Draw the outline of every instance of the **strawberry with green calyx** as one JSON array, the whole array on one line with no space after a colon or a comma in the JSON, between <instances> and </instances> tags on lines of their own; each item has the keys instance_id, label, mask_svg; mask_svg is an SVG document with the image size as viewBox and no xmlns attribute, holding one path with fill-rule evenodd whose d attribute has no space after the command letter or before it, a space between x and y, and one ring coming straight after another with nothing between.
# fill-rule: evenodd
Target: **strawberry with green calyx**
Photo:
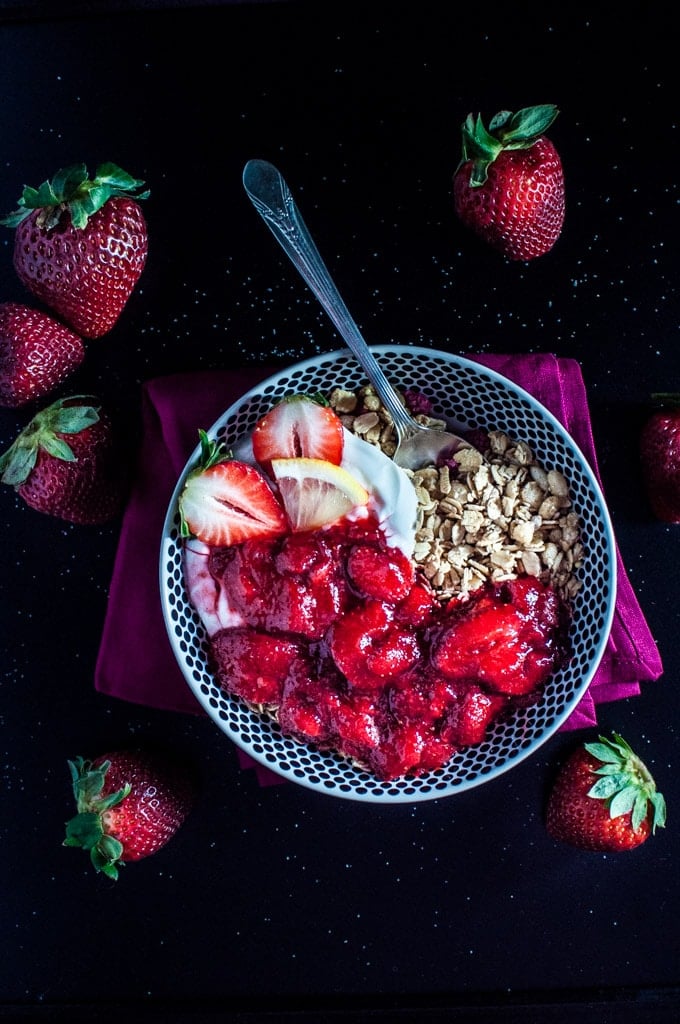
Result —
<instances>
[{"instance_id":1,"label":"strawberry with green calyx","mask_svg":"<svg viewBox=\"0 0 680 1024\"><path fill-rule=\"evenodd\" d=\"M86 849L96 870L116 881L120 866L152 855L168 843L183 823L192 808L195 798L194 784L179 765L159 755L139 750L110 752L91 761L79 757L69 762L77 813L66 825L64 846Z\"/></svg>"},{"instance_id":2,"label":"strawberry with green calyx","mask_svg":"<svg viewBox=\"0 0 680 1024\"><path fill-rule=\"evenodd\" d=\"M47 180L37 189L26 186L18 202L18 209L0 221L4 226L16 228L13 260L15 269L23 285L48 306L67 324L85 338L97 338L110 331L117 321L141 275L148 253L148 231L139 201L148 198L149 192L143 189L144 182L134 178L113 163L100 164L91 180L83 163L60 169L52 180Z\"/></svg>"},{"instance_id":3,"label":"strawberry with green calyx","mask_svg":"<svg viewBox=\"0 0 680 1024\"><path fill-rule=\"evenodd\" d=\"M460 220L491 246L513 260L529 260L544 254L553 247L562 230L565 206L563 168L555 146L544 134L560 113L555 105L547 104L522 109L516 112L501 111L492 118L487 130L480 115L469 114L462 127L462 156L453 178L454 208Z\"/></svg>"},{"instance_id":4,"label":"strawberry with green calyx","mask_svg":"<svg viewBox=\"0 0 680 1024\"><path fill-rule=\"evenodd\" d=\"M262 472L250 464L233 459L224 447L209 438L205 431L199 430L201 449L198 466L189 473L178 500L182 536L186 538L193 536L211 546L230 546L258 537L281 535L289 531L284 510Z\"/></svg>"},{"instance_id":5,"label":"strawberry with green calyx","mask_svg":"<svg viewBox=\"0 0 680 1024\"><path fill-rule=\"evenodd\" d=\"M643 478L649 502L654 516L662 522L674 524L680 523L680 393L656 393L651 396L656 407L644 423L639 440L639 451Z\"/></svg>"},{"instance_id":6,"label":"strawberry with green calyx","mask_svg":"<svg viewBox=\"0 0 680 1024\"><path fill-rule=\"evenodd\" d=\"M585 850L608 852L626 851L642 845L657 828L665 827L666 815L665 801L647 767L620 735L613 733L611 739L599 736L599 742L583 744L574 751L561 767L549 797L547 808L546 827L552 837Z\"/></svg>"},{"instance_id":7,"label":"strawberry with green calyx","mask_svg":"<svg viewBox=\"0 0 680 1024\"><path fill-rule=\"evenodd\" d=\"M0 457L0 481L15 488L20 497L33 509L79 524L102 524L118 514L123 504L125 488L125 474L110 416L99 406L94 406L88 396L75 396L58 400L34 416L10 447Z\"/></svg>"},{"instance_id":8,"label":"strawberry with green calyx","mask_svg":"<svg viewBox=\"0 0 680 1024\"><path fill-rule=\"evenodd\" d=\"M46 314L19 303L8 302L0 304L0 405L15 408L48 395L80 366L86 354L82 339L72 331Z\"/></svg>"}]
</instances>

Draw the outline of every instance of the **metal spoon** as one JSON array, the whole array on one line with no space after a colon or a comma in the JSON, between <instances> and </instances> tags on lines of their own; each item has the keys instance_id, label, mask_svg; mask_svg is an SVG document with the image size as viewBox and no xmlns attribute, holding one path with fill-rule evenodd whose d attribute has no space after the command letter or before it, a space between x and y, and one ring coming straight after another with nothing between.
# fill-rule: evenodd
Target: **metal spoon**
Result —
<instances>
[{"instance_id":1,"label":"metal spoon","mask_svg":"<svg viewBox=\"0 0 680 1024\"><path fill-rule=\"evenodd\" d=\"M359 362L393 420L398 440L394 462L402 468L414 470L425 465L432 465L464 448L473 447L469 442L457 435L422 425L408 413L368 347L334 283L299 212L288 187L280 172L272 164L262 160L251 160L246 163L243 173L243 185L254 206L318 299L340 334Z\"/></svg>"}]
</instances>

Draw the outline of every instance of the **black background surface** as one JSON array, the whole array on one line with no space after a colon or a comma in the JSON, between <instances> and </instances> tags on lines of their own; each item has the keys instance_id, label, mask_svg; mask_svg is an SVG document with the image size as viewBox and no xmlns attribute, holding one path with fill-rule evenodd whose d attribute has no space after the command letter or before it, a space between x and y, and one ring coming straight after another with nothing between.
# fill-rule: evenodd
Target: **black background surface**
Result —
<instances>
[{"instance_id":1,"label":"black background surface","mask_svg":"<svg viewBox=\"0 0 680 1024\"><path fill-rule=\"evenodd\" d=\"M680 1013L678 849L678 574L680 531L653 521L642 492L636 442L652 391L679 389L678 314L677 66L670 4L566 13L525 5L283 3L0 5L0 213L14 209L24 183L37 185L67 163L114 161L150 185L148 268L117 326L88 347L85 363L61 393L95 392L124 421L134 459L142 381L172 372L294 361L341 346L328 320L255 214L240 184L243 165L252 157L268 158L282 169L352 312L371 343L417 344L459 353L544 351L579 359L588 389L600 470L623 559L665 663L664 675L631 700L599 707L601 731L619 730L647 761L669 803L668 827L642 848L620 857L582 853L549 840L541 820L547 788L564 751L598 731L559 734L514 770L470 792L413 806L372 806L325 797L289 783L260 789L252 772L239 770L234 747L210 721L148 710L96 695L93 674L120 522L96 529L73 526L27 509L8 487L0 495L0 519L5 537L0 583L2 662L0 741L3 804L0 840L3 946L0 989L4 1018L109 1020L118 1012L162 1020L494 1020L671 1021ZM505 261L464 231L451 212L451 177L459 158L459 125L469 111L493 112L553 101L562 111L549 133L563 157L568 215L554 251L530 264ZM66 760L132 741L167 744L195 765L202 780L200 804L172 843L155 857L125 869L118 884L94 874L85 856L60 846L72 801ZM12 270L12 231L0 235L0 300L30 301ZM3 451L30 417L27 410L1 410L0 446Z\"/></svg>"}]
</instances>

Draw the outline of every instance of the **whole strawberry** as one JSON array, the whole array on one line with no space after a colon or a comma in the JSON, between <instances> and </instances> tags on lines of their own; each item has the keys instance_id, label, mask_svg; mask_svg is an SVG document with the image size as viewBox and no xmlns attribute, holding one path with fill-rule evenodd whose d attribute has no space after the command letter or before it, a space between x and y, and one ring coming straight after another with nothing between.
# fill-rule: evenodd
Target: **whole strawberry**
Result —
<instances>
[{"instance_id":1,"label":"whole strawberry","mask_svg":"<svg viewBox=\"0 0 680 1024\"><path fill-rule=\"evenodd\" d=\"M125 491L125 475L110 416L102 409L86 403L82 395L58 400L35 416L0 458L0 478L3 483L13 486L24 501L34 509L78 524L101 524L113 518L121 509Z\"/></svg>"},{"instance_id":2,"label":"whole strawberry","mask_svg":"<svg viewBox=\"0 0 680 1024\"><path fill-rule=\"evenodd\" d=\"M560 112L554 105L541 105L522 109L514 113L503 110L493 117L487 130L480 115L469 114L462 127L462 156L453 178L454 208L461 221L492 247L513 260L530 260L546 253L554 246L562 230L565 208L564 178L561 160L552 142L544 134Z\"/></svg>"},{"instance_id":3,"label":"whole strawberry","mask_svg":"<svg viewBox=\"0 0 680 1024\"><path fill-rule=\"evenodd\" d=\"M0 405L15 408L47 395L75 371L84 359L85 351L81 338L69 329L47 315L22 304L7 302L0 305Z\"/></svg>"},{"instance_id":4,"label":"whole strawberry","mask_svg":"<svg viewBox=\"0 0 680 1024\"><path fill-rule=\"evenodd\" d=\"M98 338L113 329L144 268L148 250L147 226L138 200L148 198L149 191L140 191L144 182L135 179L111 162L99 166L91 181L84 163L61 169L51 181L46 181L37 189L26 186L19 201L19 208L0 222L6 226L16 228L13 260L15 269L23 285L84 338Z\"/></svg>"},{"instance_id":5,"label":"whole strawberry","mask_svg":"<svg viewBox=\"0 0 680 1024\"><path fill-rule=\"evenodd\" d=\"M665 827L666 805L647 767L620 735L613 733L611 739L600 737L598 742L585 744L577 748L561 767L548 800L546 826L550 836L585 850L615 852L630 850L644 843L657 827Z\"/></svg>"},{"instance_id":6,"label":"whole strawberry","mask_svg":"<svg viewBox=\"0 0 680 1024\"><path fill-rule=\"evenodd\" d=\"M140 860L155 853L168 843L183 823L193 806L195 795L193 783L179 765L148 751L113 751L89 761L79 757L69 763L78 813L66 825L66 837L63 845L86 849L96 870L116 881L119 865Z\"/></svg>"},{"instance_id":7,"label":"whole strawberry","mask_svg":"<svg viewBox=\"0 0 680 1024\"><path fill-rule=\"evenodd\" d=\"M680 522L680 394L670 393L657 393L652 398L660 405L648 418L642 429L639 444L642 473L650 506L656 518L664 522L676 524Z\"/></svg>"}]
</instances>

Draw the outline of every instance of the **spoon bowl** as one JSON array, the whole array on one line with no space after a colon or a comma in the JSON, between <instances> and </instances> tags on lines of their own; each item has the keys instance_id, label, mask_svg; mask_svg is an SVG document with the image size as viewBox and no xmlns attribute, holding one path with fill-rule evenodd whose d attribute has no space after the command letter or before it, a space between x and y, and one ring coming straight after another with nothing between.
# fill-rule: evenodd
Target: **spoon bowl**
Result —
<instances>
[{"instance_id":1,"label":"spoon bowl","mask_svg":"<svg viewBox=\"0 0 680 1024\"><path fill-rule=\"evenodd\" d=\"M315 295L345 342L357 359L393 421L398 441L393 459L402 469L415 470L425 465L434 465L452 456L462 448L472 448L473 444L457 434L423 425L411 416L371 352L342 298L301 216L287 184L278 169L269 162L255 159L247 162L243 172L243 186L255 208Z\"/></svg>"}]
</instances>

